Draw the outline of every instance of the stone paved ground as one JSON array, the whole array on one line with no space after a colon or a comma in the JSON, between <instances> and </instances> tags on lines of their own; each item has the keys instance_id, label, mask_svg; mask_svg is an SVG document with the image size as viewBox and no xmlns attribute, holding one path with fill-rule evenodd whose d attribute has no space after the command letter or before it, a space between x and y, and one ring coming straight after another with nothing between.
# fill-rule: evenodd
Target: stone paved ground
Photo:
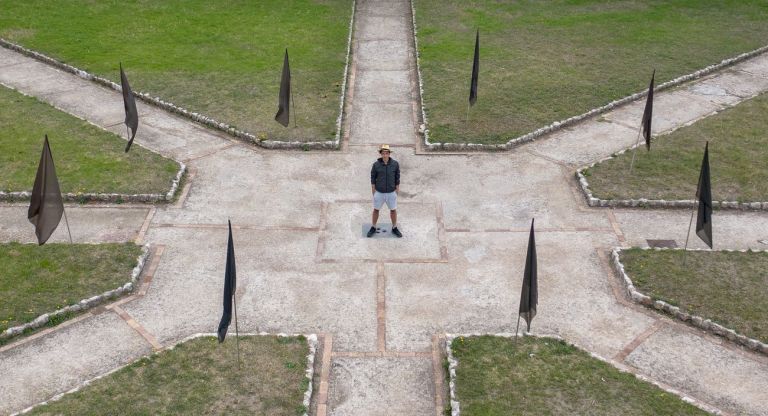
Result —
<instances>
[{"instance_id":1,"label":"stone paved ground","mask_svg":"<svg viewBox=\"0 0 768 416\"><path fill-rule=\"evenodd\" d=\"M89 379L195 332L212 332L218 323L224 264L227 217L233 221L239 276L237 296L241 331L320 333L323 346L312 411L318 415L440 415L444 395L438 347L440 333L513 332L530 218L536 217L540 278L540 305L533 332L559 335L606 358L618 366L649 377L728 414L768 414L768 360L626 301L607 261L610 247L646 245L645 239L674 239L682 246L690 212L587 208L572 176L577 167L632 145L643 103L625 106L605 115L605 121L590 120L509 152L492 154L424 154L416 134L418 103L408 1L359 2L357 10L343 146L339 152L268 151L252 147L139 102L141 120L136 143L188 164L191 175L178 203L167 206L67 206L75 240L151 242L154 250L140 293L55 328L0 349L0 413L11 413L68 390ZM41 99L104 128L123 134L121 95L4 49L0 49L0 83ZM657 95L655 115L658 133L691 122L768 88L768 56L761 56L690 85ZM363 239L360 230L369 215L369 170L379 142L391 143L404 173L399 211L404 239ZM716 248L766 248L757 241L768 237L768 217L765 213L715 212ZM33 241L34 235L25 217L26 204L0 204L0 241ZM63 227L52 238L65 241Z\"/></svg>"}]
</instances>

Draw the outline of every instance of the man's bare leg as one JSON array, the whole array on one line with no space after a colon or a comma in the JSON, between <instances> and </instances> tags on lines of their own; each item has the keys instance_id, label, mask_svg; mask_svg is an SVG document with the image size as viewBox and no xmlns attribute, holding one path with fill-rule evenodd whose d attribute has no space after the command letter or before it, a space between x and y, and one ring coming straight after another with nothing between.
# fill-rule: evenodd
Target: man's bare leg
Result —
<instances>
[{"instance_id":1,"label":"man's bare leg","mask_svg":"<svg viewBox=\"0 0 768 416\"><path fill-rule=\"evenodd\" d=\"M396 210L392 210L391 209L390 214L392 225L393 228L396 228L397 224L397 214Z\"/></svg>"},{"instance_id":2,"label":"man's bare leg","mask_svg":"<svg viewBox=\"0 0 768 416\"><path fill-rule=\"evenodd\" d=\"M379 215L379 210L375 209L374 208L372 215L372 226L375 227L377 223Z\"/></svg>"}]
</instances>

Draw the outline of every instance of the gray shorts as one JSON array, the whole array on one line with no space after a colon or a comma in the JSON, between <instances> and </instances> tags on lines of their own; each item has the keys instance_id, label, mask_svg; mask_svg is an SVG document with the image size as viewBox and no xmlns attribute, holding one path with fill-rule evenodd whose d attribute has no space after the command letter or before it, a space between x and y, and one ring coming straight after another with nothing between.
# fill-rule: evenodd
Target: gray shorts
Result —
<instances>
[{"instance_id":1,"label":"gray shorts","mask_svg":"<svg viewBox=\"0 0 768 416\"><path fill-rule=\"evenodd\" d=\"M373 208L379 211L385 202L390 210L396 210L397 204L397 192L386 193L382 193L375 191L373 198Z\"/></svg>"}]
</instances>

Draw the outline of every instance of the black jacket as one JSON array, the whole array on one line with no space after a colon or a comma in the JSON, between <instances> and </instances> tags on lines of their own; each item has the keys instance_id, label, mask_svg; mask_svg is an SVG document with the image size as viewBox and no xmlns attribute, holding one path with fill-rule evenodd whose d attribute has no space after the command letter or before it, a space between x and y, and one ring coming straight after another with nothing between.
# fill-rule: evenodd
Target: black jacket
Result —
<instances>
[{"instance_id":1,"label":"black jacket","mask_svg":"<svg viewBox=\"0 0 768 416\"><path fill-rule=\"evenodd\" d=\"M380 158L375 162L373 163L371 171L371 184L375 186L376 191L383 193L389 193L394 192L396 187L400 184L400 170L398 162L394 159L390 158L387 164L384 164L382 158Z\"/></svg>"}]
</instances>

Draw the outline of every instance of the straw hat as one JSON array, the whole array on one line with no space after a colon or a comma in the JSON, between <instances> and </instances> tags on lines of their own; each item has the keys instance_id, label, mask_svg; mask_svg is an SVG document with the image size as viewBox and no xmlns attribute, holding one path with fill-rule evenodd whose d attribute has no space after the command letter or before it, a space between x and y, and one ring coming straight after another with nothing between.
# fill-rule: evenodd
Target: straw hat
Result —
<instances>
[{"instance_id":1,"label":"straw hat","mask_svg":"<svg viewBox=\"0 0 768 416\"><path fill-rule=\"evenodd\" d=\"M391 151L390 146L387 144L382 144L379 149L379 153L380 153L385 150L392 152Z\"/></svg>"}]
</instances>

